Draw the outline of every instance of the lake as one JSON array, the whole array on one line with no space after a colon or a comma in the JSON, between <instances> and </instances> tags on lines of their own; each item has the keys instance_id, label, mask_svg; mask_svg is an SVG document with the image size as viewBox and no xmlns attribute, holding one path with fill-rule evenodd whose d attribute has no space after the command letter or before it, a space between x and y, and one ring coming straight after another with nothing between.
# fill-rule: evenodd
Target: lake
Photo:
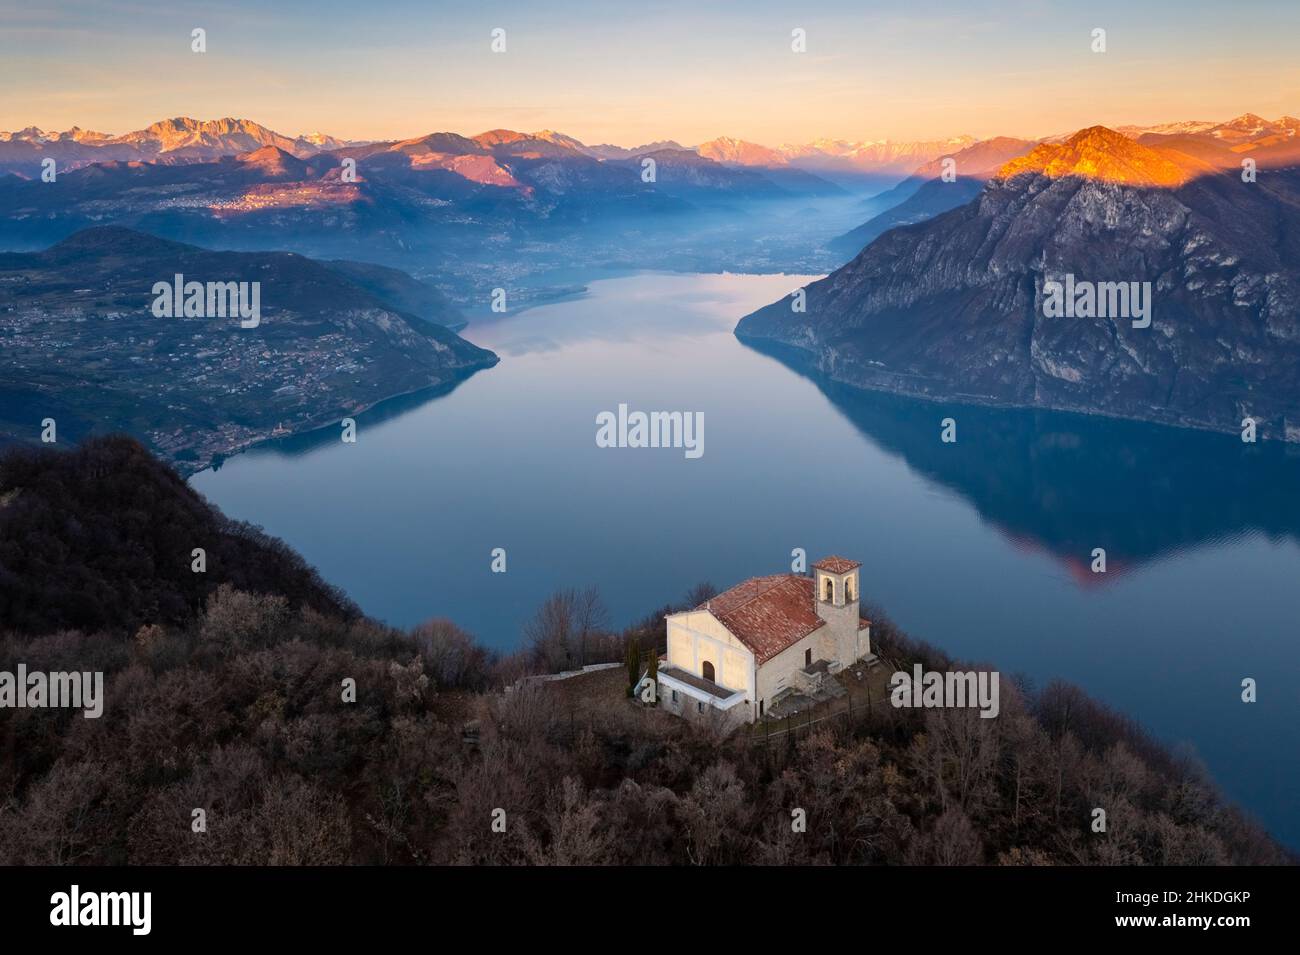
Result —
<instances>
[{"instance_id":1,"label":"lake","mask_svg":"<svg viewBox=\"0 0 1300 955\"><path fill-rule=\"evenodd\" d=\"M333 430L262 446L192 478L192 484L229 515L261 525L282 538L375 617L403 627L434 616L449 617L495 648L515 648L524 622L555 589L595 584L616 626L633 621L707 579L722 589L748 576L788 571L793 548L860 559L862 593L910 633L960 657L1044 681L1061 676L1134 718L1167 743L1191 743L1225 791L1292 847L1300 845L1295 796L1300 779L1300 545L1300 458L1294 449L1246 445L1237 438L1080 416L938 405L842 389L803 373L795 360L750 349L731 334L738 318L808 282L810 276L642 273L592 281L587 295L468 326L465 337L500 354L501 363L441 395L402 398L359 418L357 444L342 444ZM622 404L632 410L703 412L703 455L689 459L681 448L598 448L596 417ZM957 420L957 442L940 442L940 419ZM1258 681L1258 703L1241 702L1241 680ZM506 549L507 573L491 573L492 549ZM1092 551L1106 549L1107 573L1092 573Z\"/></svg>"}]
</instances>

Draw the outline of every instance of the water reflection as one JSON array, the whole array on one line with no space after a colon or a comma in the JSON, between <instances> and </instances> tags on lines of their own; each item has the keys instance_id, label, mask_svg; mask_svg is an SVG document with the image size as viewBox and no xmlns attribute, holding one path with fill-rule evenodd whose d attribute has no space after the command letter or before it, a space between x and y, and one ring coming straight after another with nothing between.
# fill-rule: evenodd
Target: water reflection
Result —
<instances>
[{"instance_id":1,"label":"water reflection","mask_svg":"<svg viewBox=\"0 0 1300 955\"><path fill-rule=\"evenodd\" d=\"M1083 585L1100 583L1136 566L1204 545L1226 542L1260 531L1273 539L1300 539L1300 496L1287 491L1300 486L1300 449L1288 445L1242 443L1240 437L1068 413L941 404L854 389L819 376L796 350L745 342L752 349L773 358L814 383L849 421L881 449L900 455L915 472L965 497L985 522L1027 547L1042 548L1067 565ZM949 415L959 423L957 445L941 443L939 420ZM1106 549L1107 575L1091 573L1091 551L1098 546Z\"/></svg>"}]
</instances>

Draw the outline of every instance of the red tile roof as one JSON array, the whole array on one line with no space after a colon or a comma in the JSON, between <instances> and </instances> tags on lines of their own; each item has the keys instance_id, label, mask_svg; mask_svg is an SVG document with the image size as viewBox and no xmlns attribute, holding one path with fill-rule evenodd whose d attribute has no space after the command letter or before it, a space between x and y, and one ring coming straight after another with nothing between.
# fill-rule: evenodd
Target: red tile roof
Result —
<instances>
[{"instance_id":1,"label":"red tile roof","mask_svg":"<svg viewBox=\"0 0 1300 955\"><path fill-rule=\"evenodd\" d=\"M815 611L814 581L808 577L787 574L751 578L714 597L696 609L708 610L743 644L752 651L758 663L762 664L826 623Z\"/></svg>"},{"instance_id":2,"label":"red tile roof","mask_svg":"<svg viewBox=\"0 0 1300 955\"><path fill-rule=\"evenodd\" d=\"M839 574L845 573L861 566L860 562L837 556L828 556L813 564L813 567L830 573Z\"/></svg>"}]
</instances>

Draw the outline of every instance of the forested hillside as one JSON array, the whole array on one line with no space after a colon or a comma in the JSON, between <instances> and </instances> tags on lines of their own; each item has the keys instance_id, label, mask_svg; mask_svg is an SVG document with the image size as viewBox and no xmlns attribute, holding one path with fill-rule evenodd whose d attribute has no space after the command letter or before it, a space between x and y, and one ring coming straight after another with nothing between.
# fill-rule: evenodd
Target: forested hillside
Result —
<instances>
[{"instance_id":1,"label":"forested hillside","mask_svg":"<svg viewBox=\"0 0 1300 955\"><path fill-rule=\"evenodd\" d=\"M651 647L661 638L662 611L624 633L610 633L574 594L547 602L519 654L500 659L448 621L433 620L406 633L369 621L279 542L225 519L129 439L109 439L72 452L9 450L0 461L0 670L104 670L104 716L85 720L79 710L0 709L0 863L183 864L495 863L686 864L760 863L1087 864L1277 863L1291 860L1266 834L1223 801L1195 762L1174 756L1128 722L1065 684L1036 689L1003 677L1000 716L986 721L971 710L876 710L771 739L721 735L630 701L615 680L616 693L582 699L583 680L514 684L519 674L571 664L575 652L609 657L631 638ZM940 670L952 665L940 652L910 640L876 612L875 645L891 658ZM207 574L192 574L189 552L207 546ZM1091 832L1093 807L1107 808L1107 832ZM792 831L793 809L806 810L807 832ZM199 808L207 829L194 831Z\"/></svg>"}]
</instances>

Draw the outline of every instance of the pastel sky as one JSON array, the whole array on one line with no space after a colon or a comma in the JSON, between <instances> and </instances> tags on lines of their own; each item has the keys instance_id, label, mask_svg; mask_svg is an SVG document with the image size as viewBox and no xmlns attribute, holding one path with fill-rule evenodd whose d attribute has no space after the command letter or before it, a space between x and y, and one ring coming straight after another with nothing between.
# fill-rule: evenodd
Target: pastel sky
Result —
<instances>
[{"instance_id":1,"label":"pastel sky","mask_svg":"<svg viewBox=\"0 0 1300 955\"><path fill-rule=\"evenodd\" d=\"M0 129L73 126L120 133L172 116L249 118L289 135L319 130L346 138L389 139L447 130L471 135L495 127L561 130L590 143L638 144L668 137L690 145L724 134L772 145L818 139L929 139L958 134L1042 136L1093 125L1229 118L1248 110L1270 117L1300 113L1300 4L1292 0L1121 0L1064 3L1056 0L840 2L552 0L523 3L254 0L150 3L121 0L0 0ZM493 27L506 29L507 53L494 55L488 45ZM207 30L208 53L190 53L190 30ZM1107 29L1107 53L1091 53L1091 31ZM807 31L807 53L791 52L791 30Z\"/></svg>"}]
</instances>

